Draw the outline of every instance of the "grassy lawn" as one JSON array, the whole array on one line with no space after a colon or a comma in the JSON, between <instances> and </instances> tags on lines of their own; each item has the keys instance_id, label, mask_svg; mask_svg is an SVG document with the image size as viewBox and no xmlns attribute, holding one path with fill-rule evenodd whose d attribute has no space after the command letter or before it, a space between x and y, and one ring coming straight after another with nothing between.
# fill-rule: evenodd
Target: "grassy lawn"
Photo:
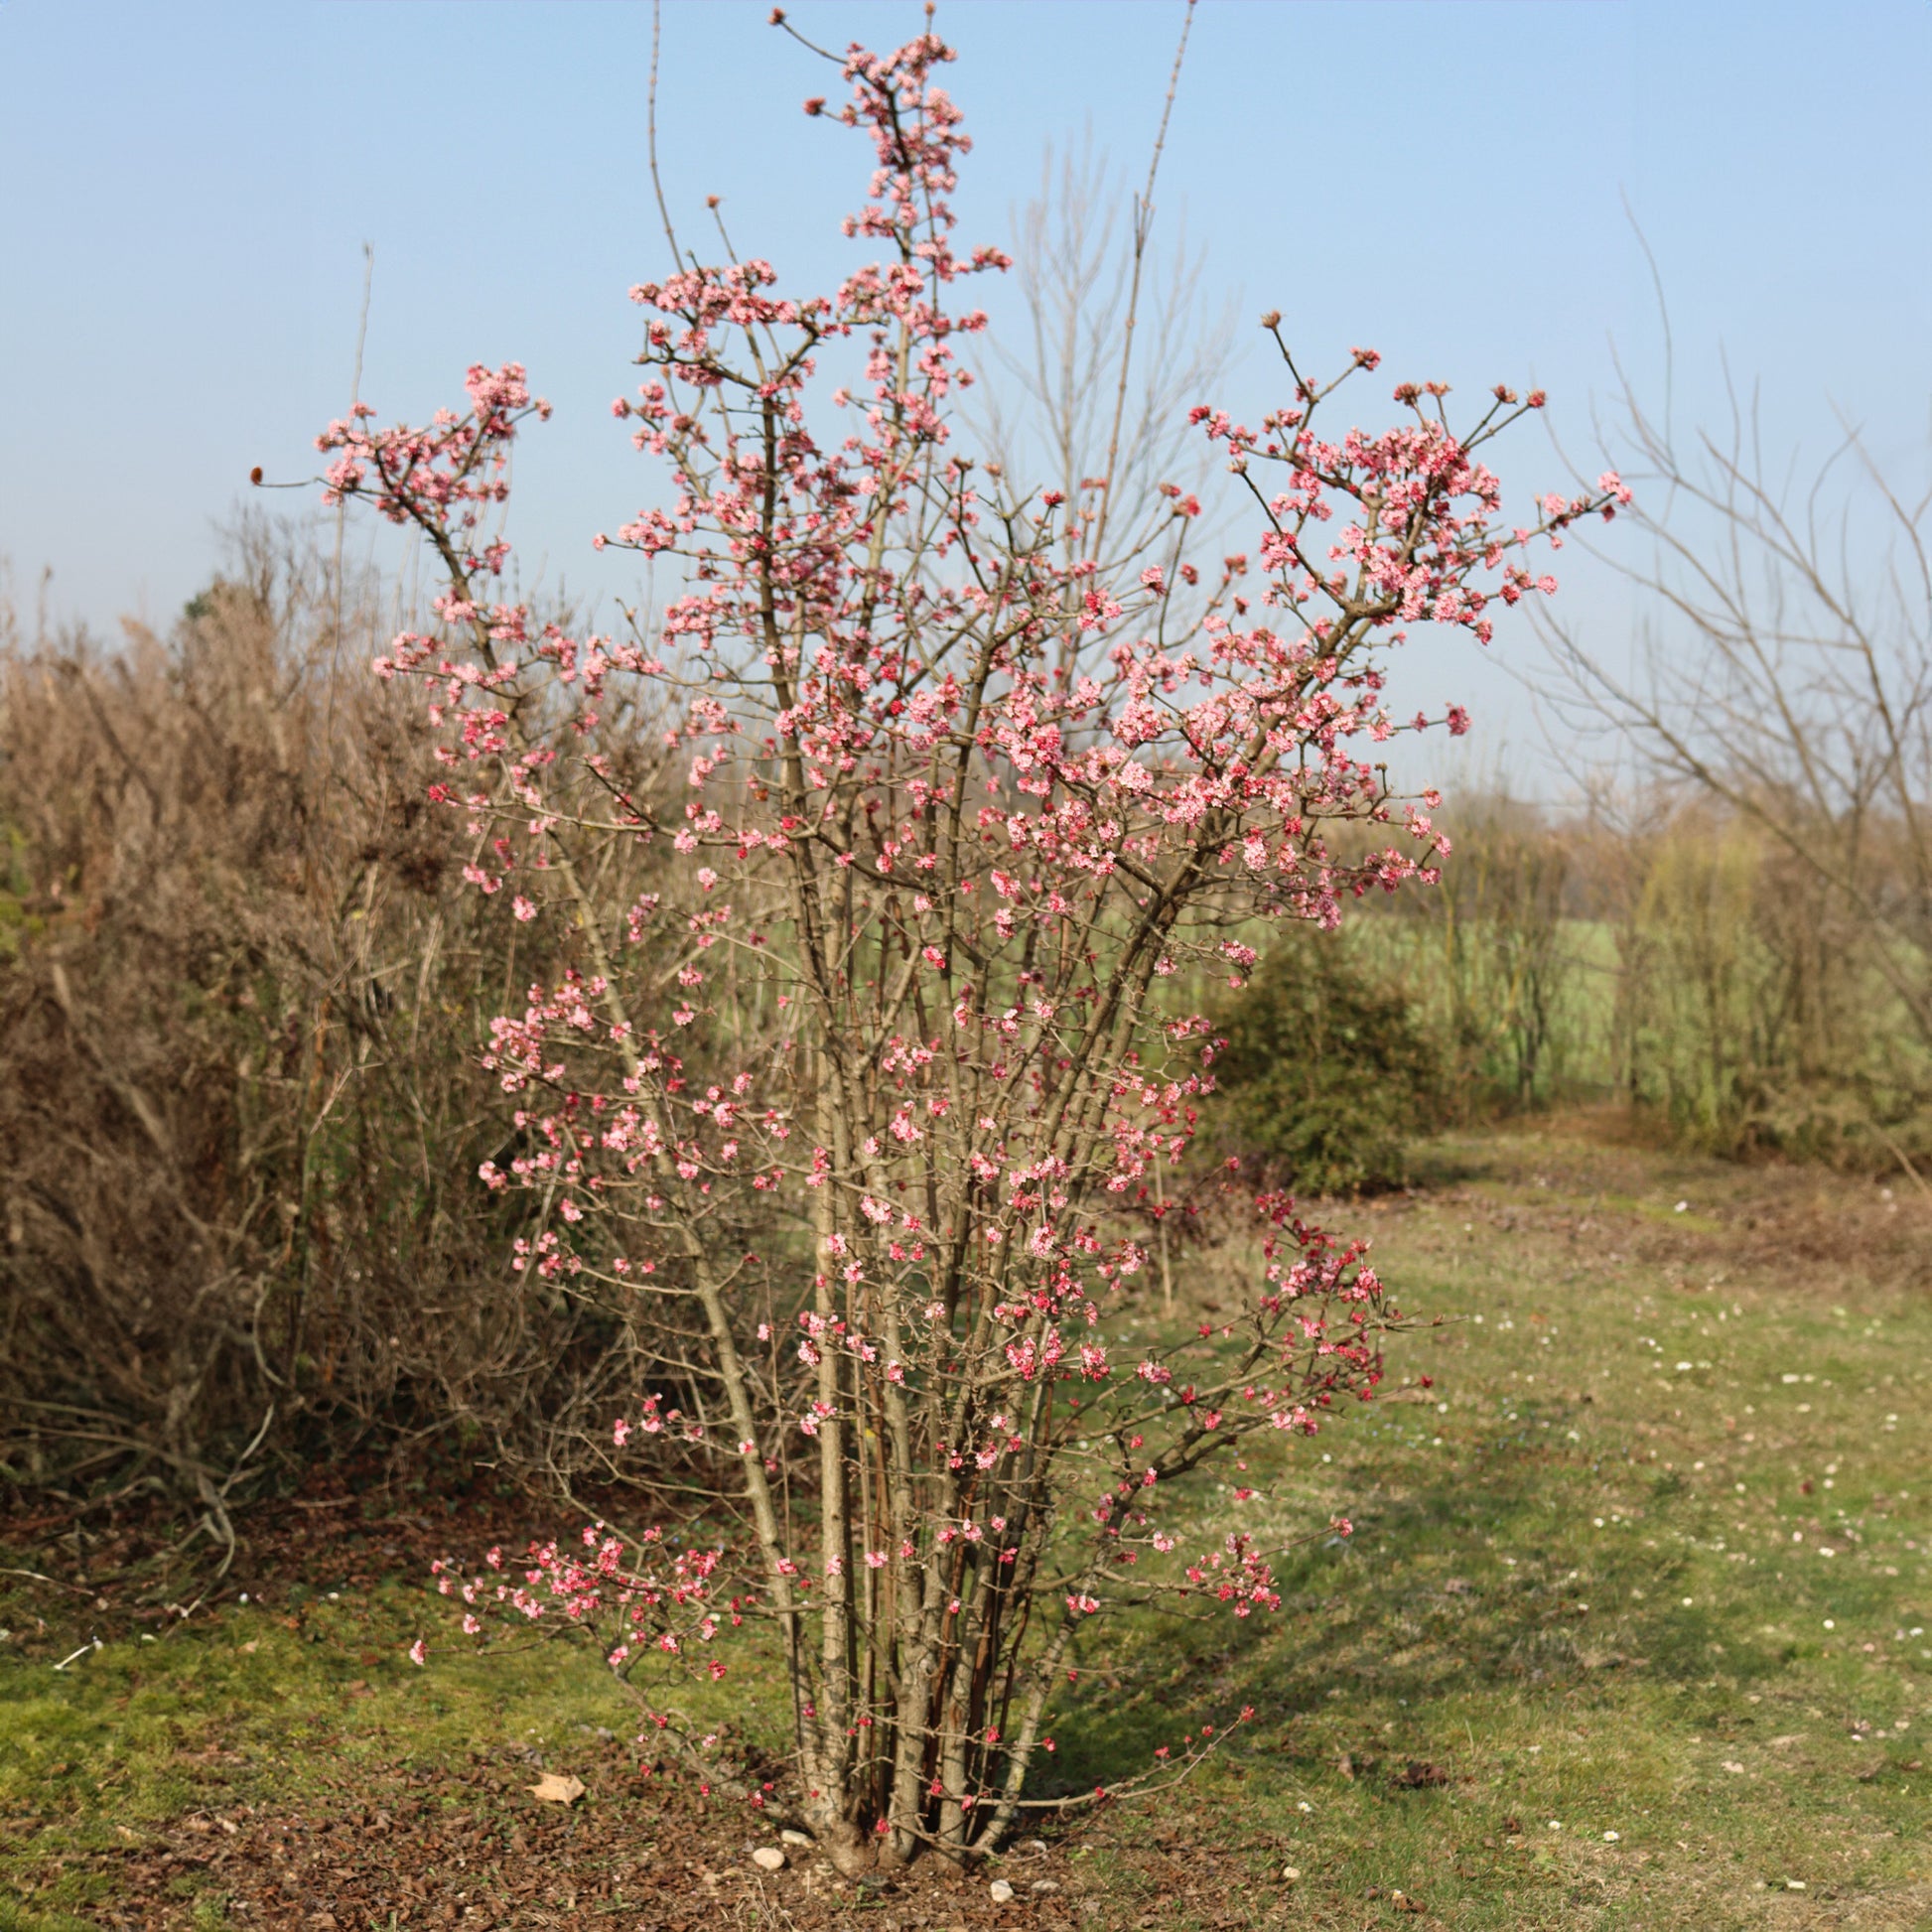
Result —
<instances>
[{"instance_id":1,"label":"grassy lawn","mask_svg":"<svg viewBox=\"0 0 1932 1932\"><path fill-rule=\"evenodd\" d=\"M1357 1532L1284 1560L1279 1617L1137 1624L1082 1659L1082 1700L1055 1726L1068 1785L1116 1780L1246 1702L1259 1716L1182 1787L1103 1814L1009 1862L1016 1901L995 1907L984 1882L842 1888L806 1859L771 1880L743 1873L746 1820L638 1778L620 1694L574 1656L540 1645L486 1667L446 1652L421 1673L400 1652L431 1620L413 1574L342 1589L273 1583L167 1624L108 1619L112 1639L56 1673L103 1615L73 1587L0 1577L0 1927L278 1923L570 1925L889 1925L1645 1927L1932 1925L1932 1213L1921 1196L1803 1171L1728 1168L1611 1143L1581 1121L1437 1143L1427 1189L1327 1214L1367 1233L1406 1307L1454 1318L1399 1344L1395 1398L1291 1450L1275 1443L1250 1458L1254 1500L1204 1480L1193 1499L1202 1528L1294 1533L1345 1511ZM591 1792L568 1814L522 1793L535 1765L581 1773ZM250 1875L272 1859L319 1874L285 1916ZM1239 1257L1221 1252L1180 1271L1206 1309ZM72 1559L23 1546L0 1562L68 1578ZM332 1559L325 1515L316 1532L320 1584Z\"/></svg>"}]
</instances>

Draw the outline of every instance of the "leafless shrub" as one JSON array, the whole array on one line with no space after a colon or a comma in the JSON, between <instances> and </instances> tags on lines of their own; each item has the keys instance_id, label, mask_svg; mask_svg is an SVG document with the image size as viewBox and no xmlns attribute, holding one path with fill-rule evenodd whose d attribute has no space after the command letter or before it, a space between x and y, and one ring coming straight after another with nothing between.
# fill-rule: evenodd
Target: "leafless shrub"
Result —
<instances>
[{"instance_id":1,"label":"leafless shrub","mask_svg":"<svg viewBox=\"0 0 1932 1932\"><path fill-rule=\"evenodd\" d=\"M1755 406L1734 398L1729 424L1685 448L1628 387L1611 453L1637 487L1632 514L1649 543L1648 562L1615 562L1638 591L1641 632L1628 670L1582 632L1545 619L1552 668L1545 691L1572 724L1604 726L1663 782L1692 789L1781 853L1789 880L1801 880L1909 1021L1922 1047L1932 1047L1932 556L1925 531L1932 490L1888 477L1856 427L1809 480L1784 472L1764 450Z\"/></svg>"},{"instance_id":2,"label":"leafless shrub","mask_svg":"<svg viewBox=\"0 0 1932 1932\"><path fill-rule=\"evenodd\" d=\"M450 1437L514 1474L596 1471L587 1419L634 1388L652 1349L625 1309L528 1287L504 1267L515 1219L543 1206L491 1201L474 1175L511 1134L510 1104L483 1069L480 1019L569 964L567 936L541 955L512 922L483 918L461 873L475 855L460 818L423 802L434 768L422 719L365 673L384 622L375 585L351 586L340 609L330 573L299 534L255 523L237 534L229 567L165 637L133 625L115 650L79 634L24 640L10 621L0 639L0 1402L14 1474L87 1498L152 1486L193 1502L209 1534L227 1540L227 1503L277 1466L350 1447ZM652 784L656 766L637 718L612 715L603 749L629 783Z\"/></svg>"},{"instance_id":3,"label":"leafless shrub","mask_svg":"<svg viewBox=\"0 0 1932 1932\"><path fill-rule=\"evenodd\" d=\"M1684 783L1623 789L1593 780L1582 809L1556 813L1494 790L1438 815L1455 849L1435 892L1364 906L1353 940L1365 966L1399 985L1451 1056L1447 1090L1465 1119L1575 1100L1615 1099L1665 1125L1682 1143L1728 1156L1767 1151L1854 1168L1905 1166L1915 1172L1932 1136L1932 1057L1859 911L1830 876L1769 830L1762 816Z\"/></svg>"}]
</instances>

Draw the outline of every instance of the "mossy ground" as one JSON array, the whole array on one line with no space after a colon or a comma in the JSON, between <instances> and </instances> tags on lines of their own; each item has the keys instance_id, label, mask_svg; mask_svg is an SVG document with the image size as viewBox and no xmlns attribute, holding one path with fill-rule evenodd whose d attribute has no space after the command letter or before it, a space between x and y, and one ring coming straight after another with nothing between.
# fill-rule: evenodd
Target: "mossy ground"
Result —
<instances>
[{"instance_id":1,"label":"mossy ground","mask_svg":"<svg viewBox=\"0 0 1932 1932\"><path fill-rule=\"evenodd\" d=\"M1279 1616L1136 1624L1084 1659L1082 1696L1056 1726L1066 1781L1117 1780L1246 1703L1259 1714L1182 1786L1056 1835L1051 1890L994 1909L984 1887L838 1892L797 1875L719 1891L743 1819L688 1826L693 1907L723 1925L1026 1923L1095 1926L1924 1927L1932 1919L1932 1213L1918 1196L1809 1171L1735 1168L1653 1153L1579 1122L1446 1141L1430 1149L1428 1188L1326 1211L1335 1225L1368 1231L1405 1307L1453 1318L1397 1344L1394 1401L1352 1415L1311 1444L1250 1456L1254 1501L1204 1480L1191 1501L1203 1535L1241 1521L1271 1537L1348 1513L1355 1536L1307 1544L1279 1565ZM530 1885L466 1889L453 1853L443 1891L387 1899L396 1922L673 1924L676 1907L598 1888L587 1866L610 1841L540 1812L515 1784L531 1764L583 1771L593 1790L575 1816L620 1806L646 1832L658 1796L625 1777L628 1706L579 1655L541 1644L483 1663L447 1651L421 1673L401 1653L433 1613L413 1573L340 1589L283 1586L113 1638L56 1673L98 1615L86 1594L0 1577L0 1927L278 1923L235 1876L268 1818L365 1818L406 1785L416 1821L479 1819L493 1871L542 1859ZM1239 1255L1224 1250L1179 1273L1201 1308L1220 1300ZM215 1854L141 1864L133 1852L204 1840ZM3 1561L56 1576L60 1554L27 1546ZM332 1870L355 1870L355 1827L335 1834ZM374 1904L345 1902L341 1924L388 1924Z\"/></svg>"}]
</instances>

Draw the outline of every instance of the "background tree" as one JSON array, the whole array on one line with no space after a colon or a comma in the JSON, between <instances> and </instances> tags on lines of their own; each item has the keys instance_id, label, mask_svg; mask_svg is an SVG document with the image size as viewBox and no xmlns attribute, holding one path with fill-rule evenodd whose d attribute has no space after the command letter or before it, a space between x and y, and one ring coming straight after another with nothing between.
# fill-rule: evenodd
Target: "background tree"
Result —
<instances>
[{"instance_id":1,"label":"background tree","mask_svg":"<svg viewBox=\"0 0 1932 1932\"><path fill-rule=\"evenodd\" d=\"M1612 564L1642 595L1638 651L1625 671L1576 629L1544 618L1555 672L1545 690L1573 725L1606 724L1664 780L1696 790L1727 817L1755 828L1813 888L1909 1020L1921 1048L1932 1047L1932 571L1925 531L1932 491L1913 492L1888 479L1856 429L1804 483L1766 457L1753 407L1734 398L1730 423L1684 446L1626 385L1619 438L1627 469L1646 483L1638 520L1650 560L1623 550Z\"/></svg>"}]
</instances>

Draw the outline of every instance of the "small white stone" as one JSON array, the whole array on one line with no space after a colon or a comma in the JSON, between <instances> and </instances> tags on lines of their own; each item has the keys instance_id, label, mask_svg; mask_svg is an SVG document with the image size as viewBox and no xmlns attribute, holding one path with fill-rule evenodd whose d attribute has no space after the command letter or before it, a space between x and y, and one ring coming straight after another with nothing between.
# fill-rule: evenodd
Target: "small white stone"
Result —
<instances>
[{"instance_id":1,"label":"small white stone","mask_svg":"<svg viewBox=\"0 0 1932 1932\"><path fill-rule=\"evenodd\" d=\"M1056 1892L1059 1888L1057 1882L1048 1878L1042 1878L1033 1881L1031 1888L1033 1892L1042 1894Z\"/></svg>"},{"instance_id":2,"label":"small white stone","mask_svg":"<svg viewBox=\"0 0 1932 1932\"><path fill-rule=\"evenodd\" d=\"M1012 1901L1016 1895L1014 1886L1004 1877L992 1880L989 1887L991 1899L996 1903L1006 1903Z\"/></svg>"},{"instance_id":3,"label":"small white stone","mask_svg":"<svg viewBox=\"0 0 1932 1932\"><path fill-rule=\"evenodd\" d=\"M1298 1882L1302 1875L1300 1868L1291 1864L1284 1867L1281 1874L1282 1880L1286 1883L1292 1884Z\"/></svg>"},{"instance_id":4,"label":"small white stone","mask_svg":"<svg viewBox=\"0 0 1932 1932\"><path fill-rule=\"evenodd\" d=\"M784 1845L809 1848L814 1842L808 1834L793 1829L787 1828L780 1832L780 1839Z\"/></svg>"},{"instance_id":5,"label":"small white stone","mask_svg":"<svg viewBox=\"0 0 1932 1932\"><path fill-rule=\"evenodd\" d=\"M751 1855L754 1863L762 1869L769 1871L776 1871L785 1867L787 1862L784 1852L777 1847L758 1847Z\"/></svg>"}]
</instances>

